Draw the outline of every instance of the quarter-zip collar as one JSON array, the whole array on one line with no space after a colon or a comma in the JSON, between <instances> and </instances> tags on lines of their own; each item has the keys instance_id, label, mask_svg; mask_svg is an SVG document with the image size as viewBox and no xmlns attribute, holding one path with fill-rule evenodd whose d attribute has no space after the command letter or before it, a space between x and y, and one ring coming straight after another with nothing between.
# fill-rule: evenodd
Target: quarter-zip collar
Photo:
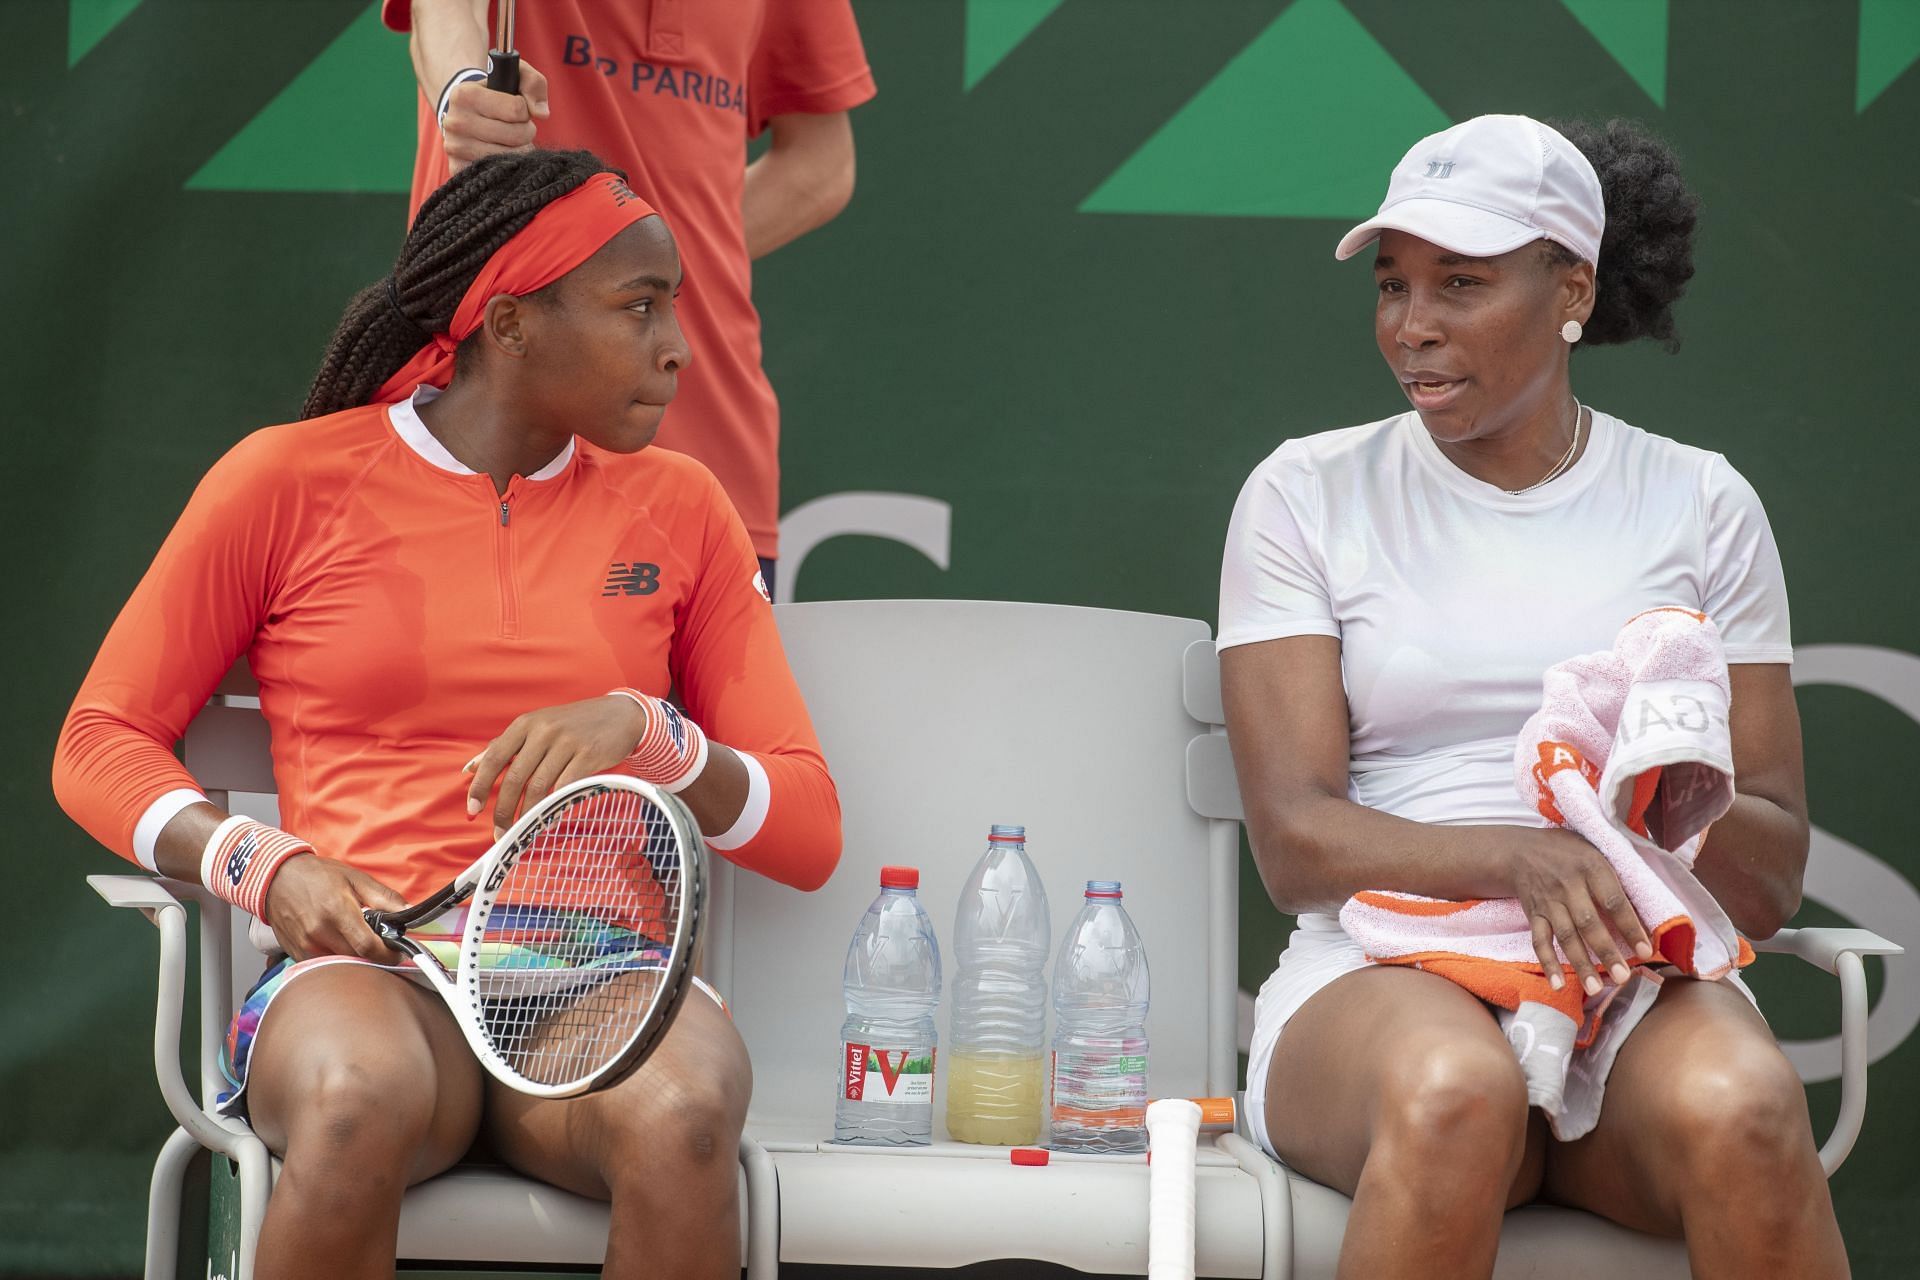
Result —
<instances>
[{"instance_id":1,"label":"quarter-zip collar","mask_svg":"<svg viewBox=\"0 0 1920 1280\"><path fill-rule=\"evenodd\" d=\"M417 407L431 402L442 394L442 390L427 384L421 384L409 399L388 406L389 419L396 434L415 454L434 468L455 475L470 476L480 474L459 461L429 429L417 411ZM564 448L551 460L536 471L523 477L515 476L514 481L543 482L559 478L566 472L577 454L576 440L570 436Z\"/></svg>"}]
</instances>

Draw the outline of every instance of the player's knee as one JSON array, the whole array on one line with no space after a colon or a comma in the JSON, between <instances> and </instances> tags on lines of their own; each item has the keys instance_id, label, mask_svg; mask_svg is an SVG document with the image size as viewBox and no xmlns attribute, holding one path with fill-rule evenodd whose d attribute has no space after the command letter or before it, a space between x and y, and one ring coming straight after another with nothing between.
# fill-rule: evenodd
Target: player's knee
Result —
<instances>
[{"instance_id":1,"label":"player's knee","mask_svg":"<svg viewBox=\"0 0 1920 1280\"><path fill-rule=\"evenodd\" d=\"M737 1163L739 1138L744 1125L746 1098L728 1081L703 1078L676 1082L672 1087L661 1089L645 1105L608 1107L608 1137L605 1172L611 1182L624 1170L645 1168L654 1179L663 1176L698 1177L731 1169Z\"/></svg>"},{"instance_id":2,"label":"player's knee","mask_svg":"<svg viewBox=\"0 0 1920 1280\"><path fill-rule=\"evenodd\" d=\"M1403 1156L1419 1166L1448 1170L1452 1177L1474 1172L1509 1180L1524 1149L1528 1106L1524 1080L1514 1059L1503 1044L1471 1041L1445 1044L1407 1055L1387 1074L1376 1120L1376 1145L1391 1157Z\"/></svg>"},{"instance_id":3,"label":"player's knee","mask_svg":"<svg viewBox=\"0 0 1920 1280\"><path fill-rule=\"evenodd\" d=\"M375 1157L409 1152L424 1139L431 1124L433 1113L432 1078L383 1069L379 1063L346 1058L316 1064L289 1138L289 1153L318 1159Z\"/></svg>"},{"instance_id":4,"label":"player's knee","mask_svg":"<svg viewBox=\"0 0 1920 1280\"><path fill-rule=\"evenodd\" d=\"M1673 1135L1681 1161L1703 1169L1765 1169L1777 1176L1811 1145L1812 1140L1802 1084L1783 1055L1770 1053L1683 1063L1673 1069L1668 1098L1663 1109L1667 1131Z\"/></svg>"}]
</instances>

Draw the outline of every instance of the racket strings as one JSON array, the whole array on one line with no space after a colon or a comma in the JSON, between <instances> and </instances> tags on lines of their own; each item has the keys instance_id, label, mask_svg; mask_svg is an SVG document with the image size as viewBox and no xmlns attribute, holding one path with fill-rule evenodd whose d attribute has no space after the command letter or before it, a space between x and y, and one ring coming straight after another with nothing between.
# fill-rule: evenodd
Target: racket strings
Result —
<instances>
[{"instance_id":1,"label":"racket strings","mask_svg":"<svg viewBox=\"0 0 1920 1280\"><path fill-rule=\"evenodd\" d=\"M470 966L484 1030L500 1059L510 1070L542 1086L586 1080L620 1057L649 1028L656 1006L673 995L671 985L684 965L674 964L688 888L679 839L668 815L643 795L611 789L558 809L533 833L499 891L477 937L470 938L463 964Z\"/></svg>"}]
</instances>

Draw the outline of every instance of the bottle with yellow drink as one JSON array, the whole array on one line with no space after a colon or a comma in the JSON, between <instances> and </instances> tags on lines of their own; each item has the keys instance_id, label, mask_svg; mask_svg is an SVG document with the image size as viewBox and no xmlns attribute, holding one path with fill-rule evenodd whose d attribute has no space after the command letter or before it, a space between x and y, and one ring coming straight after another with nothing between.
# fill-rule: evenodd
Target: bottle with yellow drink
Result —
<instances>
[{"instance_id":1,"label":"bottle with yellow drink","mask_svg":"<svg viewBox=\"0 0 1920 1280\"><path fill-rule=\"evenodd\" d=\"M1024 827L994 825L986 849L960 896L953 936L956 960L946 1092L948 1134L956 1141L1001 1145L1033 1145L1043 1136L1047 992L1044 969L1051 945L1050 922L1043 882L1026 852Z\"/></svg>"}]
</instances>

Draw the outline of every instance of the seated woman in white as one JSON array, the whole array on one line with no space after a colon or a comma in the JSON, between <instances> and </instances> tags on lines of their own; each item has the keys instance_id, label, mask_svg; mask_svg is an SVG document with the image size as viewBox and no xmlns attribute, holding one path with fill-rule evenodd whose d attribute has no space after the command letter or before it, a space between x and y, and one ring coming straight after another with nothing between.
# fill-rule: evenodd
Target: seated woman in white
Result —
<instances>
[{"instance_id":1,"label":"seated woman in white","mask_svg":"<svg viewBox=\"0 0 1920 1280\"><path fill-rule=\"evenodd\" d=\"M1748 937L1770 936L1796 911L1809 841L1785 590L1777 549L1756 493L1723 457L1652 434L1577 402L1570 371L1577 346L1674 336L1672 308L1690 275L1695 204L1662 143L1623 125L1558 131L1523 117L1489 115L1422 140L1400 161L1379 214L1340 242L1343 259L1377 240L1375 341L1414 411L1382 422L1287 441L1253 472L1227 535L1220 613L1223 691L1256 860L1271 899L1299 925L1258 1003L1246 1101L1256 1136L1293 1168L1354 1197L1339 1274L1354 1277L1491 1275L1504 1210L1536 1199L1590 1210L1639 1230L1685 1239L1695 1276L1845 1276L1848 1266L1797 1078L1741 984L1670 978L1614 1059L1596 1129L1574 1142L1552 1139L1488 1007L1448 980L1413 968L1369 964L1333 914L1356 891L1389 890L1450 899L1514 897L1526 908L1542 964L1597 998L1653 953L1607 862L1577 834L1546 826L1513 787L1515 737L1540 702L1545 669L1575 655L1608 648L1626 619L1649 607L1678 604L1711 616L1727 646L1737 798L1700 853L1694 872Z\"/></svg>"}]
</instances>

